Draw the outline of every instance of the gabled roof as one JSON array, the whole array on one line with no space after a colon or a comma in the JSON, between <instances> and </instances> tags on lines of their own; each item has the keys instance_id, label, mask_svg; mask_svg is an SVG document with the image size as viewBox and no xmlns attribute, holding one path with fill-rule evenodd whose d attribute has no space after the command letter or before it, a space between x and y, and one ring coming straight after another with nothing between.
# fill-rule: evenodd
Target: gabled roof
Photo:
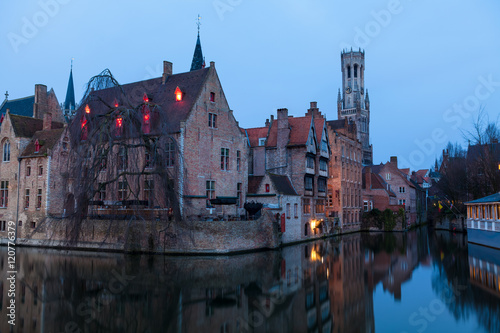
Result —
<instances>
[{"instance_id":1,"label":"gabled roof","mask_svg":"<svg viewBox=\"0 0 500 333\"><path fill-rule=\"evenodd\" d=\"M178 132L180 129L180 122L185 121L202 91L203 86L208 76L210 68L206 68L167 76L166 84L162 84L162 77L122 85L119 87L114 87L91 92L89 97L80 106L75 117L78 121L73 122L72 127L80 127L79 121L84 112L87 103L91 109L91 116L100 115L104 114L110 111L108 107L97 100L101 99L111 107L116 99L120 106L132 107L134 108L143 103L143 97L146 93L150 101L155 104L165 117L168 130L172 132ZM178 86L182 92L182 101L176 101L174 92ZM152 123L154 124L154 117Z\"/></svg>"},{"instance_id":2,"label":"gabled roof","mask_svg":"<svg viewBox=\"0 0 500 333\"><path fill-rule=\"evenodd\" d=\"M468 202L466 204L485 203L500 203L500 192L492 195L488 196L478 199Z\"/></svg>"},{"instance_id":3,"label":"gabled roof","mask_svg":"<svg viewBox=\"0 0 500 333\"><path fill-rule=\"evenodd\" d=\"M289 116L288 120L290 131L289 142L288 140L287 146L295 146L306 145L311 127L312 117L308 116L302 117L295 117ZM269 135L266 143L266 147L276 147L277 143L278 121L273 121L273 122L269 131Z\"/></svg>"},{"instance_id":4,"label":"gabled roof","mask_svg":"<svg viewBox=\"0 0 500 333\"><path fill-rule=\"evenodd\" d=\"M269 174L269 176L277 192L284 195L297 195L297 193L293 187L293 186L288 176L284 175Z\"/></svg>"},{"instance_id":5,"label":"gabled roof","mask_svg":"<svg viewBox=\"0 0 500 333\"><path fill-rule=\"evenodd\" d=\"M398 169L405 175L410 175L410 168L402 168L404 169Z\"/></svg>"},{"instance_id":6,"label":"gabled roof","mask_svg":"<svg viewBox=\"0 0 500 333\"><path fill-rule=\"evenodd\" d=\"M248 194L257 194L262 182L266 176L268 176L274 187L277 193L284 195L298 195L293 186L288 176L284 175L269 174L269 173L265 176L248 176Z\"/></svg>"},{"instance_id":7,"label":"gabled roof","mask_svg":"<svg viewBox=\"0 0 500 333\"><path fill-rule=\"evenodd\" d=\"M35 99L35 95L26 97L12 100L7 100L3 102L0 108L0 114L6 114L8 108L10 114L21 115L21 116L32 117L33 115L33 106Z\"/></svg>"},{"instance_id":8,"label":"gabled roof","mask_svg":"<svg viewBox=\"0 0 500 333\"><path fill-rule=\"evenodd\" d=\"M60 137L64 130L63 128L58 128L60 129L46 130L39 131L34 134L32 139L22 153L20 157L42 156L47 153L48 150L53 148L53 147L58 141ZM39 152L35 152L35 143L37 139L40 146Z\"/></svg>"},{"instance_id":9,"label":"gabled roof","mask_svg":"<svg viewBox=\"0 0 500 333\"><path fill-rule=\"evenodd\" d=\"M319 117L314 119L314 126L316 131L316 135L317 143L320 144L321 142L322 137L323 133L323 129L325 124L325 119L321 117Z\"/></svg>"},{"instance_id":10,"label":"gabled roof","mask_svg":"<svg viewBox=\"0 0 500 333\"><path fill-rule=\"evenodd\" d=\"M372 183L371 189L381 189L385 191L390 197L396 197L395 193L391 190L388 190L387 185L380 175L373 173L371 173L371 185Z\"/></svg>"},{"instance_id":11,"label":"gabled roof","mask_svg":"<svg viewBox=\"0 0 500 333\"><path fill-rule=\"evenodd\" d=\"M14 132L17 137L26 137L31 138L37 131L41 131L43 128L43 120L30 117L21 116L12 114L10 114L10 118L11 122ZM52 122L52 129L58 129L63 128L64 124L57 122Z\"/></svg>"},{"instance_id":12,"label":"gabled roof","mask_svg":"<svg viewBox=\"0 0 500 333\"><path fill-rule=\"evenodd\" d=\"M259 146L259 138L267 138L268 133L270 128L266 127L257 127L259 128L254 128L246 129L246 133L247 133L250 145L250 147L255 147Z\"/></svg>"}]
</instances>

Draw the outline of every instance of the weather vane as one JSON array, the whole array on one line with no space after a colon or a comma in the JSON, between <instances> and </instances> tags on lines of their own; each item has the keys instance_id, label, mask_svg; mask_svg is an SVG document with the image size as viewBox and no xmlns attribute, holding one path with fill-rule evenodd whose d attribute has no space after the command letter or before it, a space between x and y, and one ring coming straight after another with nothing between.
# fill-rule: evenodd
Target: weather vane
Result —
<instances>
[{"instance_id":1,"label":"weather vane","mask_svg":"<svg viewBox=\"0 0 500 333\"><path fill-rule=\"evenodd\" d=\"M198 35L199 35L201 23L201 17L198 13L197 22L197 24L196 22L198 29Z\"/></svg>"}]
</instances>

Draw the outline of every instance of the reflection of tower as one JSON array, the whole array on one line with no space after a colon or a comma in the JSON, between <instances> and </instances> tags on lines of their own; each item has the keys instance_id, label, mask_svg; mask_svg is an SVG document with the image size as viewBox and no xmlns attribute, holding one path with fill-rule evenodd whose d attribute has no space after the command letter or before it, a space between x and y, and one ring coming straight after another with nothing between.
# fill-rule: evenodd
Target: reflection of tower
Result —
<instances>
[{"instance_id":1,"label":"reflection of tower","mask_svg":"<svg viewBox=\"0 0 500 333\"><path fill-rule=\"evenodd\" d=\"M342 51L341 56L342 86L342 92L338 91L338 119L346 118L351 122L355 122L357 126L357 136L362 144L362 152L363 156L362 163L365 165L371 165L373 161L372 150L369 139L370 105L367 89L365 96L364 77L365 64L364 59L364 51L354 51Z\"/></svg>"}]
</instances>

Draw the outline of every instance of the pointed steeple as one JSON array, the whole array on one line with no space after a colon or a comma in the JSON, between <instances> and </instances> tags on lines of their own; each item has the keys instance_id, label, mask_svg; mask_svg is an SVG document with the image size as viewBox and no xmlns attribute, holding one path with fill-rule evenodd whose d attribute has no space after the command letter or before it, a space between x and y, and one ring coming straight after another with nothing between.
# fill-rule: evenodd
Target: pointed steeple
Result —
<instances>
[{"instance_id":1,"label":"pointed steeple","mask_svg":"<svg viewBox=\"0 0 500 333\"><path fill-rule=\"evenodd\" d=\"M369 98L368 89L366 89L365 102L368 102L369 104Z\"/></svg>"},{"instance_id":2,"label":"pointed steeple","mask_svg":"<svg viewBox=\"0 0 500 333\"><path fill-rule=\"evenodd\" d=\"M193 57L190 71L198 70L204 68L204 60L201 47L200 36L200 28L201 24L200 20L201 18L198 14L198 19L197 23L198 27L198 32L197 41Z\"/></svg>"},{"instance_id":3,"label":"pointed steeple","mask_svg":"<svg viewBox=\"0 0 500 333\"><path fill-rule=\"evenodd\" d=\"M340 88L338 90L338 95L337 102L339 105L342 101L341 95Z\"/></svg>"},{"instance_id":4,"label":"pointed steeple","mask_svg":"<svg viewBox=\"0 0 500 333\"><path fill-rule=\"evenodd\" d=\"M71 65L70 74L68 83L66 96L64 104L64 112L67 113L70 111L75 110L76 107L75 102L74 84L73 82L72 67L73 61L72 59Z\"/></svg>"}]
</instances>

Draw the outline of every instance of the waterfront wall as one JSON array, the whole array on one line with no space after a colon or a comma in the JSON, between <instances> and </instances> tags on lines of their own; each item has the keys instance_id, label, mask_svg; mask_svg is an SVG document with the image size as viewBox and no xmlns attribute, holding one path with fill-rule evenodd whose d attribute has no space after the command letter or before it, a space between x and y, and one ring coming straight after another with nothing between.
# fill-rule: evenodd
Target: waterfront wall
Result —
<instances>
[{"instance_id":1,"label":"waterfront wall","mask_svg":"<svg viewBox=\"0 0 500 333\"><path fill-rule=\"evenodd\" d=\"M278 225L271 213L265 212L260 219L253 221L184 221L180 222L132 220L84 220L80 223L67 219L61 219L47 218L23 238L17 240L18 245L95 250L123 251L128 252L171 253L226 253L264 249L276 248L280 246L281 237L278 230Z\"/></svg>"}]
</instances>

